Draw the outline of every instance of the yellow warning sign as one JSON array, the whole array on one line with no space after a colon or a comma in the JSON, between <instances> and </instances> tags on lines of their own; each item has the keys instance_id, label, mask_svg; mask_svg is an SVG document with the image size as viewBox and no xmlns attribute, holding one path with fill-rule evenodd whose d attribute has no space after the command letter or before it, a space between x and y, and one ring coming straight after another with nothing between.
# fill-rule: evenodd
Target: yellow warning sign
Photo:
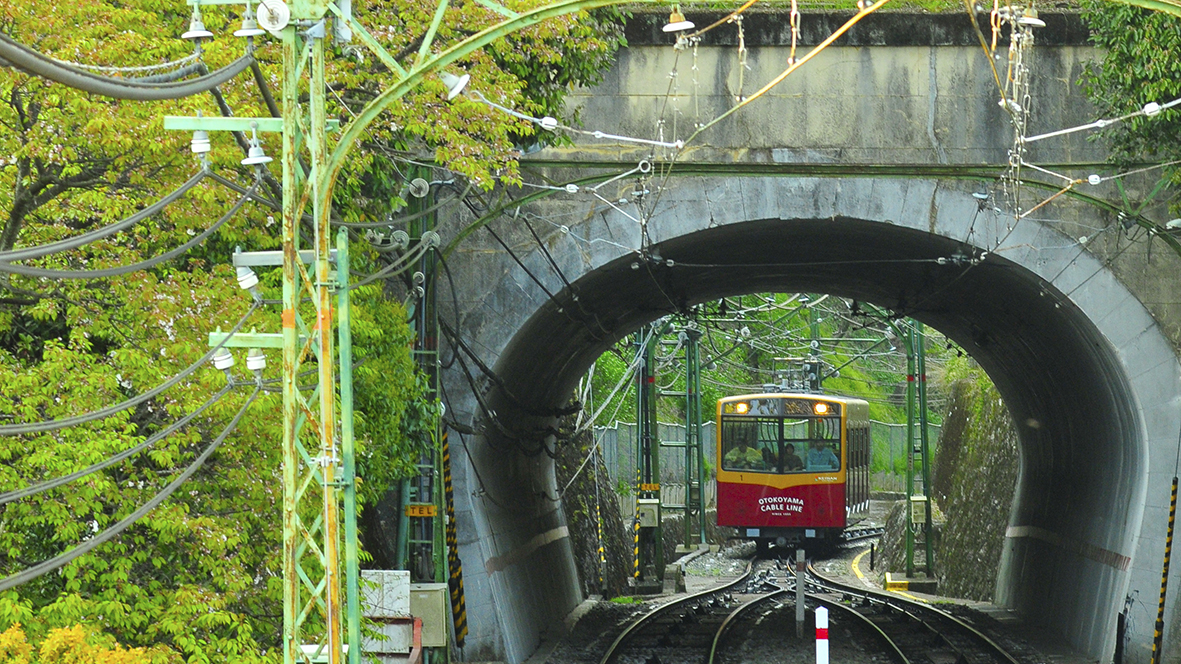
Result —
<instances>
[{"instance_id":1,"label":"yellow warning sign","mask_svg":"<svg viewBox=\"0 0 1181 664\"><path fill-rule=\"evenodd\" d=\"M432 504L410 504L405 507L405 514L409 517L417 517L430 518L435 517L437 513L436 506Z\"/></svg>"}]
</instances>

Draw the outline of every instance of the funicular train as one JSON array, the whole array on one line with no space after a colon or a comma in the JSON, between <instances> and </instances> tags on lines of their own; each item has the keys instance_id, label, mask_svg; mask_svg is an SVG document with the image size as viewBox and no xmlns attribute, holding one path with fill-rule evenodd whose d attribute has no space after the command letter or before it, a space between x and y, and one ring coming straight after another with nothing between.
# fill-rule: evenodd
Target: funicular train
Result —
<instances>
[{"instance_id":1,"label":"funicular train","mask_svg":"<svg viewBox=\"0 0 1181 664\"><path fill-rule=\"evenodd\" d=\"M870 479L870 429L868 405L865 400L817 394L788 394L766 393L721 398L717 407L717 525L737 528L739 537L754 540L761 552L773 544L778 546L835 544L846 527L860 520L868 512Z\"/></svg>"}]
</instances>

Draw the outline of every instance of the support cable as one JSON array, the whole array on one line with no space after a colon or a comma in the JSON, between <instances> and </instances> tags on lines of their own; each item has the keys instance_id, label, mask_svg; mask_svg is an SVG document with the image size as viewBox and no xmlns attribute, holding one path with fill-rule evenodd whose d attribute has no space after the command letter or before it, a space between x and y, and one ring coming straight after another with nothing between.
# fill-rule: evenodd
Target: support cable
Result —
<instances>
[{"instance_id":1,"label":"support cable","mask_svg":"<svg viewBox=\"0 0 1181 664\"><path fill-rule=\"evenodd\" d=\"M483 226L518 265L530 278L533 282L537 284L550 300L554 300L555 296L540 280L534 273L527 268L521 260L495 231L490 225Z\"/></svg>"},{"instance_id":2,"label":"support cable","mask_svg":"<svg viewBox=\"0 0 1181 664\"><path fill-rule=\"evenodd\" d=\"M76 89L106 97L139 101L149 101L184 98L208 91L231 80L247 69L255 59L249 52L223 68L189 81L164 83L142 83L129 79L96 75L74 67L60 63L21 44L5 34L0 33L0 58L4 63L32 74Z\"/></svg>"},{"instance_id":3,"label":"support cable","mask_svg":"<svg viewBox=\"0 0 1181 664\"><path fill-rule=\"evenodd\" d=\"M415 220L433 213L457 199L462 200L473 186L470 182L465 189L457 195L444 199L425 209L415 213L378 222L350 222L338 221L332 222L333 226L356 229L377 228L383 228Z\"/></svg>"},{"instance_id":4,"label":"support cable","mask_svg":"<svg viewBox=\"0 0 1181 664\"><path fill-rule=\"evenodd\" d=\"M74 237L42 245L0 252L0 261L7 262L32 259L59 252L78 248L126 229L160 212L168 205L175 201L202 181L210 172L203 169L179 187L148 207L114 224L90 231Z\"/></svg>"},{"instance_id":5,"label":"support cable","mask_svg":"<svg viewBox=\"0 0 1181 664\"><path fill-rule=\"evenodd\" d=\"M576 290L559 266L555 259L530 222L527 214L520 217L526 226L541 250L550 266L564 284L571 300L577 307L582 316L591 318L599 329L600 333L590 330L585 321L580 321L591 333L593 339L602 341L603 337L599 334L609 334L609 332L602 323L597 315L587 311L583 305Z\"/></svg>"},{"instance_id":6,"label":"support cable","mask_svg":"<svg viewBox=\"0 0 1181 664\"><path fill-rule=\"evenodd\" d=\"M235 429L248 408L259 394L261 388L257 387L253 393L226 427L184 471L148 502L114 525L67 552L13 575L0 580L0 592L28 582L67 564L117 536L164 501L196 472L222 443Z\"/></svg>"},{"instance_id":7,"label":"support cable","mask_svg":"<svg viewBox=\"0 0 1181 664\"><path fill-rule=\"evenodd\" d=\"M4 262L0 262L0 272L17 274L30 277L65 279L84 279L107 278L144 270L150 268L184 254L194 247L200 244L240 211L247 201L253 197L262 181L259 177L246 193L238 199L232 208L208 228L184 244L157 256L131 264L110 268L91 270L62 270L31 267Z\"/></svg>"},{"instance_id":8,"label":"support cable","mask_svg":"<svg viewBox=\"0 0 1181 664\"><path fill-rule=\"evenodd\" d=\"M211 406L216 403L235 387L235 383L229 383L194 411L135 446L88 467L64 476L30 485L21 489L0 493L0 505L53 489L111 466L139 453L180 429Z\"/></svg>"},{"instance_id":9,"label":"support cable","mask_svg":"<svg viewBox=\"0 0 1181 664\"><path fill-rule=\"evenodd\" d=\"M559 417L573 414L581 410L581 404L575 404L569 407L537 409L526 404L511 391L500 376L487 366L471 348L461 339L456 331L441 318L439 324L449 342L463 351L489 380L504 392L506 396L525 412L530 415L540 417Z\"/></svg>"},{"instance_id":10,"label":"support cable","mask_svg":"<svg viewBox=\"0 0 1181 664\"><path fill-rule=\"evenodd\" d=\"M348 285L347 290L352 291L380 279L388 279L399 275L414 267L415 263L432 248L425 243L421 244L412 251L404 254L378 271L364 277L360 280Z\"/></svg>"},{"instance_id":11,"label":"support cable","mask_svg":"<svg viewBox=\"0 0 1181 664\"><path fill-rule=\"evenodd\" d=\"M90 71L113 73L148 73L159 72L183 67L199 59L201 55L200 51L195 51L194 53L179 59L159 64L127 67L106 66L85 64L52 58L55 62L63 65Z\"/></svg>"},{"instance_id":12,"label":"support cable","mask_svg":"<svg viewBox=\"0 0 1181 664\"><path fill-rule=\"evenodd\" d=\"M209 72L203 62L198 62L186 66L173 71L148 76L125 79L121 79L143 84L150 84L169 83L181 80L191 75L196 74L203 75Z\"/></svg>"},{"instance_id":13,"label":"support cable","mask_svg":"<svg viewBox=\"0 0 1181 664\"><path fill-rule=\"evenodd\" d=\"M0 435L15 435L53 431L104 418L121 411L139 405L181 382L203 365L233 337L245 324L248 319L263 303L255 299L249 308L222 341L212 347L202 357L165 382L149 390L117 404L92 412L68 418L40 422L6 425L0 425Z\"/></svg>"}]
</instances>

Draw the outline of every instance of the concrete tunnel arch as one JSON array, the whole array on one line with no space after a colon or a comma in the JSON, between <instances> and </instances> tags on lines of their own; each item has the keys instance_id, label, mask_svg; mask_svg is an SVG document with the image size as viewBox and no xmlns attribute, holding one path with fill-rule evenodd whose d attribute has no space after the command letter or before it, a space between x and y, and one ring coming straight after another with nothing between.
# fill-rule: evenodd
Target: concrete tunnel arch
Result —
<instances>
[{"instance_id":1,"label":"concrete tunnel arch","mask_svg":"<svg viewBox=\"0 0 1181 664\"><path fill-rule=\"evenodd\" d=\"M1052 629L1089 656L1108 657L1114 648L1116 615L1129 591L1148 599L1158 591L1164 531L1159 512L1162 500L1167 514L1169 478L1179 422L1176 410L1179 380L1177 358L1141 304L1097 261L1052 229L1032 223L981 225L975 200L956 187L921 181L768 180L743 184L745 204L724 219L717 204L691 205L692 191L682 191L653 216L648 228L659 262L627 251L597 262L584 251L554 252L572 284L519 317L513 334L494 357L499 386L489 386L486 402L500 420L526 431L553 423L544 411L561 406L589 365L613 342L650 321L701 302L751 292L825 292L878 304L918 319L948 335L975 357L994 380L1017 424L1021 440L1021 469L997 587L997 601ZM505 453L514 446L488 427L482 443L471 447L483 493L499 500L483 500L481 551L491 584L528 606L517 618L494 611L503 654L512 661L528 655L540 632L574 605L579 593L561 512L553 502L553 469L544 455ZM1142 620L1132 643L1151 643L1151 620ZM971 229L974 242L1008 249L985 255L982 247L963 241ZM510 268L503 281L522 291L520 275ZM751 200L773 201L772 215ZM951 258L984 256L974 264Z\"/></svg>"}]
</instances>

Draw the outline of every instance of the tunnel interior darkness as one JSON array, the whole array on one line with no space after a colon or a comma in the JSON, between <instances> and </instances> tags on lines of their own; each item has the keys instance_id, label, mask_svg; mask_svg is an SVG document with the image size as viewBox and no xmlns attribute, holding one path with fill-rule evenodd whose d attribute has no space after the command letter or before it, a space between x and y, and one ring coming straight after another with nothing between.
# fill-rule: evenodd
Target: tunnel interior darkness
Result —
<instances>
[{"instance_id":1,"label":"tunnel interior darkness","mask_svg":"<svg viewBox=\"0 0 1181 664\"><path fill-rule=\"evenodd\" d=\"M994 380L1021 434L1021 469L996 599L1065 636L1075 647L1094 654L1110 646L1117 604L1122 602L1139 513L1132 507L1143 487L1146 453L1134 397L1114 350L1083 312L1053 286L1023 267L994 254L972 264L955 257L979 256L979 250L944 237L888 224L836 217L822 220L769 220L738 223L689 234L652 246L650 258L628 255L586 274L536 312L507 345L494 368L501 382L489 391L488 406L517 432L536 431L554 423L547 410L563 406L586 369L613 343L648 322L705 301L754 292L823 292L873 303L936 328L968 351ZM474 461L495 494L520 496L515 509L495 510L489 515L493 531L535 530L529 519L561 520L539 497L530 509L528 496L541 496L553 470L529 455L502 453L512 442L489 426ZM542 560L535 567L538 574L553 576L557 562ZM538 612L552 611L539 599Z\"/></svg>"}]
</instances>

